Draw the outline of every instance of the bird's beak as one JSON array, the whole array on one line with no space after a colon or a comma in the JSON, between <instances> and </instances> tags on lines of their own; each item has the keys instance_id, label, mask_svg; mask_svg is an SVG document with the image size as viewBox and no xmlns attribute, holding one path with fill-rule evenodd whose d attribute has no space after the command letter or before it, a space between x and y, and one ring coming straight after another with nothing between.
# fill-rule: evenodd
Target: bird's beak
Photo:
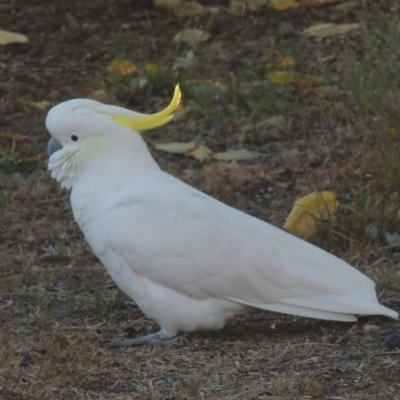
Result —
<instances>
[{"instance_id":1,"label":"bird's beak","mask_svg":"<svg viewBox=\"0 0 400 400\"><path fill-rule=\"evenodd\" d=\"M48 143L47 148L48 157L50 158L55 152L59 150L63 147L60 142L55 139L52 137L51 137Z\"/></svg>"}]
</instances>

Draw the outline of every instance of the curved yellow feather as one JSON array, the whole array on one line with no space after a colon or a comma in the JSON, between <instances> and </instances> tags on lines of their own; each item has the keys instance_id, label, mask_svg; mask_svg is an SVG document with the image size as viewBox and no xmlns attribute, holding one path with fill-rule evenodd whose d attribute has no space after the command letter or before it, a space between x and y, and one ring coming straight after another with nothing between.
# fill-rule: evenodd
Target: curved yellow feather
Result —
<instances>
[{"instance_id":1,"label":"curved yellow feather","mask_svg":"<svg viewBox=\"0 0 400 400\"><path fill-rule=\"evenodd\" d=\"M179 105L181 100L181 93L179 85L176 85L173 97L169 105L165 109L160 112L139 118L131 118L116 116L112 118L116 121L119 125L130 128L138 132L155 128L163 125L167 123L174 117L173 113Z\"/></svg>"}]
</instances>

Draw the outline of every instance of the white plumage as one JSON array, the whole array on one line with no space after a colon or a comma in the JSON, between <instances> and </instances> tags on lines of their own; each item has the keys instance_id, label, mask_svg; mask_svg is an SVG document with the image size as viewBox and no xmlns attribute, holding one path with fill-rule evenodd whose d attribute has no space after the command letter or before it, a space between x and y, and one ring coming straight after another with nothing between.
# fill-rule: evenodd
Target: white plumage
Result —
<instances>
[{"instance_id":1,"label":"white plumage","mask_svg":"<svg viewBox=\"0 0 400 400\"><path fill-rule=\"evenodd\" d=\"M148 116L113 106L109 106L90 100L71 100L54 107L48 114L46 125L51 135L49 169L62 186L72 188L71 201L74 216L91 247L121 290L134 300L143 312L161 325L161 332L148 338L152 344L174 337L178 332L221 328L227 319L255 308L314 318L344 321L357 321L356 314L366 315L379 314L398 319L396 312L379 304L376 297L374 282L354 268L336 257L275 227L228 206L182 182L161 170L153 159L140 135L128 127L130 121L142 123L143 130L168 122L179 101L174 94L175 103L164 113ZM142 344L134 339L122 344Z\"/></svg>"}]
</instances>

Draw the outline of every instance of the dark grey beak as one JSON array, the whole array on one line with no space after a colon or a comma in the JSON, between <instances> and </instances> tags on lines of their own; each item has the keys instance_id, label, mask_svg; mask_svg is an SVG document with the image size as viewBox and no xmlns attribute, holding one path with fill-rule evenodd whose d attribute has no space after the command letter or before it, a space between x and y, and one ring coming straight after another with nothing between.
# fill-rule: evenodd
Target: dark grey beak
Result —
<instances>
[{"instance_id":1,"label":"dark grey beak","mask_svg":"<svg viewBox=\"0 0 400 400\"><path fill-rule=\"evenodd\" d=\"M50 158L55 152L59 150L63 147L60 142L59 142L55 139L52 137L51 137L48 143L47 147L48 157Z\"/></svg>"}]
</instances>

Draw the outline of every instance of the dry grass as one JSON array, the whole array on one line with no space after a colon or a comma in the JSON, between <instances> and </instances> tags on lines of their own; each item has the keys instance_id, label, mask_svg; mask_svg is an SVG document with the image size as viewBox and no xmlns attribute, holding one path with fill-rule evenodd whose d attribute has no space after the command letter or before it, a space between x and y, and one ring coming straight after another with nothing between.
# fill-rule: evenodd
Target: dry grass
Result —
<instances>
[{"instance_id":1,"label":"dry grass","mask_svg":"<svg viewBox=\"0 0 400 400\"><path fill-rule=\"evenodd\" d=\"M139 335L158 328L152 321L147 320L130 300L121 294L92 254L72 218L67 193L59 190L46 171L44 111L28 105L33 101L59 102L75 96L86 96L92 89L105 88L129 107L145 111L157 109L177 80L181 83L189 113L161 131L150 132L148 138L186 141L196 138L216 151L245 147L266 154L255 162L226 164L209 162L203 164L179 155L153 152L163 169L230 204L281 227L295 199L316 189L336 191L342 205L336 223L322 228L312 241L349 261L377 281L382 304L400 310L400 249L385 242L384 232L400 233L399 209L400 176L398 139L388 134L389 128L398 129L398 44L400 40L397 16L388 3L377 5L371 2L346 13L333 8L280 13L264 10L237 16L221 12L214 21L207 16L194 18L187 24L209 28L214 38L196 49L201 64L199 69L175 71L172 67L175 56L184 56L189 48L172 44L171 38L187 21L162 12L157 17L135 18L130 13L142 10L146 2L87 2L43 4L39 1L5 1L0 7L0 27L29 35L29 45L0 47L0 62L4 77L0 85L0 133L27 134L27 140L15 143L0 136L0 147L6 157L0 161L0 399L265 399L400 399L398 375L400 354L386 351L384 337L400 329L400 324L380 317L363 318L356 325L303 319L264 312L234 320L219 332L198 332L186 335L188 342L179 346L151 347L112 350L102 347L102 339L129 334ZM164 72L143 91L134 92L127 81L111 79L105 68L114 58L124 56L141 66L150 61L164 65ZM319 92L308 86L277 86L263 78L267 69L289 55L298 61L298 71L322 77L333 91ZM296 33L283 34L283 26L299 31L314 22L331 22L333 15L340 22L353 22L359 19L365 26L360 33L321 41L301 39ZM284 128L273 132L256 127L258 122L281 113L286 119ZM377 235L365 234L373 225ZM35 156L35 164L25 161Z\"/></svg>"}]
</instances>

